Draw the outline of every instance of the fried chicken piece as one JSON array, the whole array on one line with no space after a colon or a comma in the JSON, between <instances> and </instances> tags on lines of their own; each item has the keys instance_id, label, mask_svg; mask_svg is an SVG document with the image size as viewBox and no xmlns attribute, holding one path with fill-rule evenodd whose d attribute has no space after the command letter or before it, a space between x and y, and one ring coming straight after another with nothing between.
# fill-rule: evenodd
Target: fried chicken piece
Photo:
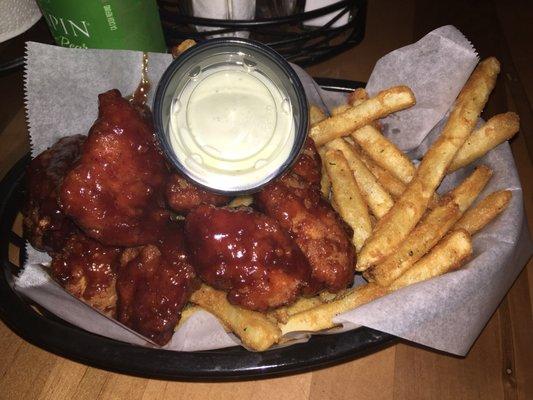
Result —
<instances>
[{"instance_id":1,"label":"fried chicken piece","mask_svg":"<svg viewBox=\"0 0 533 400\"><path fill-rule=\"evenodd\" d=\"M169 206L176 212L184 214L196 207L200 205L208 204L217 205L217 206L226 204L229 202L230 198L226 196L213 193L196 186L178 173L173 173L170 176L166 186L166 198Z\"/></svg>"},{"instance_id":2,"label":"fried chicken piece","mask_svg":"<svg viewBox=\"0 0 533 400\"><path fill-rule=\"evenodd\" d=\"M81 151L81 146L87 137L80 135L75 135L60 139L50 148L40 154L32 160L27 169L27 195L25 204L22 211L24 216L23 223L25 236L34 248L51 253L61 250L71 234L77 231L75 224L62 213L58 201L59 188L65 176L79 156Z\"/></svg>"},{"instance_id":3,"label":"fried chicken piece","mask_svg":"<svg viewBox=\"0 0 533 400\"><path fill-rule=\"evenodd\" d=\"M286 232L272 219L263 214L253 211L249 208L220 208L204 205L191 211L187 216L185 222L185 229L188 247L194 264L201 279L215 288L228 292L227 297L231 303L253 310L263 311L293 302L307 285L311 271L305 257Z\"/></svg>"},{"instance_id":4,"label":"fried chicken piece","mask_svg":"<svg viewBox=\"0 0 533 400\"><path fill-rule=\"evenodd\" d=\"M157 148L153 134L153 128L143 116L115 89L99 95L99 115L91 129L79 160L65 178L60 191L60 201L63 211L69 216L90 236L108 245L128 247L147 244L155 242L169 219L168 212L164 210L164 186L168 173L164 159Z\"/></svg>"},{"instance_id":5,"label":"fried chicken piece","mask_svg":"<svg viewBox=\"0 0 533 400\"><path fill-rule=\"evenodd\" d=\"M122 256L116 285L118 296L118 320L127 326L159 344L164 345L171 339L174 329L181 315L181 311L198 285L193 268L190 263L184 247L183 226L177 223L169 222L159 240L152 244L135 248L126 249Z\"/></svg>"},{"instance_id":6,"label":"fried chicken piece","mask_svg":"<svg viewBox=\"0 0 533 400\"><path fill-rule=\"evenodd\" d=\"M332 292L337 292L352 284L354 276L355 255L353 247L350 241L350 229L333 209L329 203L321 197L319 184L321 176L320 158L312 142L308 139L304 152L291 171L266 186L254 196L254 202L261 211L273 218L285 229L289 232L311 265L314 290L326 289Z\"/></svg>"},{"instance_id":7,"label":"fried chicken piece","mask_svg":"<svg viewBox=\"0 0 533 400\"><path fill-rule=\"evenodd\" d=\"M51 265L51 276L70 293L110 317L114 317L116 313L116 302L117 298L115 289L116 273L122 251L121 248L105 246L83 234L79 232L69 237L64 248L54 254Z\"/></svg>"},{"instance_id":8,"label":"fried chicken piece","mask_svg":"<svg viewBox=\"0 0 533 400\"><path fill-rule=\"evenodd\" d=\"M321 159L319 154L312 139L307 138L302 151L291 170L291 172L301 177L311 186L319 186L321 179Z\"/></svg>"}]
</instances>

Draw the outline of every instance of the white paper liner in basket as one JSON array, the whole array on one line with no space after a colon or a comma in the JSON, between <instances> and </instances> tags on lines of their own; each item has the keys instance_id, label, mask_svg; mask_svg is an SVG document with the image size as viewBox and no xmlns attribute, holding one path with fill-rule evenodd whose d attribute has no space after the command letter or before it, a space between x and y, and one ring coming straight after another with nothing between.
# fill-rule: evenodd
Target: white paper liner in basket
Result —
<instances>
[{"instance_id":1,"label":"white paper liner in basket","mask_svg":"<svg viewBox=\"0 0 533 400\"><path fill-rule=\"evenodd\" d=\"M493 169L495 174L479 198L496 190L508 188L514 191L508 210L474 238L474 259L463 269L401 290L337 317L336 321L345 323L343 331L363 325L447 352L464 355L480 332L531 254L532 248L524 217L522 192L509 146L505 142L479 161ZM142 53L132 51L68 49L29 42L27 46L25 85L27 117L34 157L63 136L87 132L97 116L97 94L117 87L125 95L132 93L139 81ZM477 56L469 42L455 28L448 26L435 30L415 44L392 52L378 62L366 88L372 94L392 84L406 84L412 88L418 103L413 109L400 112L386 121L388 136L404 149L414 151L422 143L423 148L435 138L443 124L442 120L477 62ZM40 264L50 259L28 246L28 261L23 272L16 280L15 289L65 320L91 332L138 345L150 345L143 338L88 307L61 289L48 275ZM182 325L165 348L173 350L194 351L235 346L236 337L227 334L215 318L207 312L196 313ZM330 109L344 101L345 95L323 91L301 68L294 67L302 80L310 103ZM168 54L149 54L149 77L154 87L171 59ZM440 190L448 190L473 170L471 166L453 174L445 179ZM418 80L422 64L425 78ZM431 85L431 79L438 80L439 84Z\"/></svg>"}]
</instances>

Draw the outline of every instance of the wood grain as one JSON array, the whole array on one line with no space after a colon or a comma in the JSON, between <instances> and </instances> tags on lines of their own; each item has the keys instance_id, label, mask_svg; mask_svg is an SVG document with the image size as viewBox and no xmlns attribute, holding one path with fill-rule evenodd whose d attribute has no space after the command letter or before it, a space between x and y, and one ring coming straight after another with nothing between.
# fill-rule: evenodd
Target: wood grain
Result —
<instances>
[{"instance_id":1,"label":"wood grain","mask_svg":"<svg viewBox=\"0 0 533 400\"><path fill-rule=\"evenodd\" d=\"M533 260L522 272L466 357L459 358L405 343L401 343L365 357L321 370L286 377L245 382L211 383L170 382L132 377L92 368L51 354L25 342L0 322L0 399L86 399L171 400L186 399L242 400L285 399L297 400L342 399L516 399L520 400L533 399L533 298ZM530 228L533 228L533 169L527 140L533 133L531 103L533 96L533 81L531 41L533 34L533 5L525 0L509 0L505 2L449 0L445 2L374 0L369 1L366 38L359 46L331 60L308 69L311 75L366 80L375 62L388 51L416 40L435 27L451 23L463 31L478 48L481 56L495 55L502 60L504 69L516 75L501 78L486 110L488 116L508 110L517 111L526 123L511 145L524 191L524 201ZM23 112L19 110L6 121L0 121L0 126L5 128L0 134L0 174L4 173L28 149ZM19 78L1 77L2 85L22 85ZM7 88L0 95L3 101L11 101L4 94L21 92L19 88Z\"/></svg>"},{"instance_id":2,"label":"wood grain","mask_svg":"<svg viewBox=\"0 0 533 400\"><path fill-rule=\"evenodd\" d=\"M24 111L21 107L0 135L1 144L0 149L0 180L7 173L13 164L14 164L29 151L29 142L25 122L25 116Z\"/></svg>"}]
</instances>

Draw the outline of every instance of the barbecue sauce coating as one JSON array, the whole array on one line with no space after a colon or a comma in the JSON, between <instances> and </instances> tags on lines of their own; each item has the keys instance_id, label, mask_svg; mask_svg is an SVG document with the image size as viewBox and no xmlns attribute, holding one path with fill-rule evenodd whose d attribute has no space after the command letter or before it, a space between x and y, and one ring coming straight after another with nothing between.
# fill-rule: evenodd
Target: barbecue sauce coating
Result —
<instances>
[{"instance_id":1,"label":"barbecue sauce coating","mask_svg":"<svg viewBox=\"0 0 533 400\"><path fill-rule=\"evenodd\" d=\"M181 311L189 299L192 292L198 285L193 268L185 251L182 224L168 222L156 243L134 248L126 249L122 255L116 286L118 295L118 320L127 326L161 345L165 344L171 339L176 325L181 315Z\"/></svg>"},{"instance_id":2,"label":"barbecue sauce coating","mask_svg":"<svg viewBox=\"0 0 533 400\"><path fill-rule=\"evenodd\" d=\"M310 278L310 268L304 256L288 235L273 219L245 207L236 209L201 206L187 214L185 228L188 247L193 261L202 280L218 289L228 291L228 300L232 303L248 309L263 311L293 302L307 285Z\"/></svg>"},{"instance_id":3,"label":"barbecue sauce coating","mask_svg":"<svg viewBox=\"0 0 533 400\"><path fill-rule=\"evenodd\" d=\"M61 187L60 200L64 212L69 216L90 236L107 245L120 246L134 246L152 243L156 241L169 218L168 212L164 208L164 187L168 174L165 162L156 145L152 127L146 116L141 115L138 110L122 97L119 91L115 89L99 95L99 116L91 128L80 158L71 171L67 174Z\"/></svg>"},{"instance_id":4,"label":"barbecue sauce coating","mask_svg":"<svg viewBox=\"0 0 533 400\"><path fill-rule=\"evenodd\" d=\"M115 280L122 249L103 245L80 232L70 236L62 250L54 254L51 265L51 276L71 294L111 317L115 316L116 301Z\"/></svg>"},{"instance_id":5,"label":"barbecue sauce coating","mask_svg":"<svg viewBox=\"0 0 533 400\"><path fill-rule=\"evenodd\" d=\"M351 230L342 220L327 201L323 199L320 193L321 164L319 156L311 139L308 139L300 157L290 171L280 178L268 184L259 192L254 195L254 204L262 211L277 221L281 226L289 232L307 259L312 269L312 281L308 293L322 289L337 292L353 284L355 259L355 252L350 240Z\"/></svg>"},{"instance_id":6,"label":"barbecue sauce coating","mask_svg":"<svg viewBox=\"0 0 533 400\"><path fill-rule=\"evenodd\" d=\"M294 174L299 176L306 182L308 186L320 190L321 172L322 174L321 159L311 138L307 138L303 148L295 163L290 170L288 174Z\"/></svg>"},{"instance_id":7,"label":"barbecue sauce coating","mask_svg":"<svg viewBox=\"0 0 533 400\"><path fill-rule=\"evenodd\" d=\"M177 172L170 175L166 188L166 198L170 208L180 214L185 214L199 205L209 204L216 205L223 205L228 203L230 198L226 196L207 191L195 185L179 174Z\"/></svg>"},{"instance_id":8,"label":"barbecue sauce coating","mask_svg":"<svg viewBox=\"0 0 533 400\"><path fill-rule=\"evenodd\" d=\"M23 223L25 236L35 249L52 253L57 252L63 247L70 236L78 230L74 223L61 211L58 201L59 188L65 176L80 155L81 147L87 136L75 135L62 138L51 147L40 154L31 161L27 170L27 199L22 211L24 216Z\"/></svg>"}]
</instances>

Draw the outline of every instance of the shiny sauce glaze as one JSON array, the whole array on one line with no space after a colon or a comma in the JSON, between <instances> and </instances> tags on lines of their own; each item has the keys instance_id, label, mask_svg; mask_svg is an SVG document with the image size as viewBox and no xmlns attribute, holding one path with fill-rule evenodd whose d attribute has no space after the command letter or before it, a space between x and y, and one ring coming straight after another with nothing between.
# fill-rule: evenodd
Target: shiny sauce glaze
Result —
<instances>
[{"instance_id":1,"label":"shiny sauce glaze","mask_svg":"<svg viewBox=\"0 0 533 400\"><path fill-rule=\"evenodd\" d=\"M147 122L152 123L152 114L150 109L147 103L148 99L148 94L152 86L148 76L148 68L149 62L148 53L144 52L142 53L141 72L141 76L140 81L137 87L133 93L125 98L130 102L130 103L139 113Z\"/></svg>"},{"instance_id":2,"label":"shiny sauce glaze","mask_svg":"<svg viewBox=\"0 0 533 400\"><path fill-rule=\"evenodd\" d=\"M344 222L327 201L322 198L319 184L321 176L321 169L320 158L312 141L308 138L304 150L292 169L282 177L268 184L259 192L254 195L254 203L259 209L274 219L285 229L289 232L311 265L312 271L312 281L307 293L324 289L334 292L338 292L352 284L354 276L355 254L350 238L352 235L351 230Z\"/></svg>"},{"instance_id":3,"label":"shiny sauce glaze","mask_svg":"<svg viewBox=\"0 0 533 400\"><path fill-rule=\"evenodd\" d=\"M50 148L40 154L31 161L27 170L27 192L26 201L22 211L24 216L24 235L36 249L52 253L60 250L65 244L67 240L77 229L73 222L64 215L60 208L58 201L58 191L64 177L80 155L82 145L87 137L82 135L75 135L62 138Z\"/></svg>"},{"instance_id":4,"label":"shiny sauce glaze","mask_svg":"<svg viewBox=\"0 0 533 400\"><path fill-rule=\"evenodd\" d=\"M116 295L115 286L116 274L122 249L103 245L80 232L70 236L64 247L52 257L51 274L54 279L70 293L111 317L115 316Z\"/></svg>"},{"instance_id":5,"label":"shiny sauce glaze","mask_svg":"<svg viewBox=\"0 0 533 400\"><path fill-rule=\"evenodd\" d=\"M273 219L247 208L229 209L203 205L193 210L187 215L185 225L186 238L191 257L201 279L213 287L228 291L228 301L249 309L262 311L287 304L295 300L307 285L310 278L310 268L304 256L289 236Z\"/></svg>"},{"instance_id":6,"label":"shiny sauce glaze","mask_svg":"<svg viewBox=\"0 0 533 400\"><path fill-rule=\"evenodd\" d=\"M316 186L320 185L321 175L321 159L311 138L307 138L303 148L295 163L291 169L290 172L299 176L311 186Z\"/></svg>"},{"instance_id":7,"label":"shiny sauce glaze","mask_svg":"<svg viewBox=\"0 0 533 400\"><path fill-rule=\"evenodd\" d=\"M185 214L196 207L206 204L218 205L222 205L226 204L230 201L230 197L214 193L203 189L189 182L188 180L178 173L172 173L169 178L166 188L166 198L170 208L180 214Z\"/></svg>"},{"instance_id":8,"label":"shiny sauce glaze","mask_svg":"<svg viewBox=\"0 0 533 400\"><path fill-rule=\"evenodd\" d=\"M156 146L152 125L115 89L99 95L99 115L90 131L79 160L65 178L61 187L60 200L64 212L69 216L90 236L108 245L119 246L135 246L156 242L170 215L164 208L164 190L168 172L165 161Z\"/></svg>"},{"instance_id":9,"label":"shiny sauce glaze","mask_svg":"<svg viewBox=\"0 0 533 400\"><path fill-rule=\"evenodd\" d=\"M148 53L143 52L142 56L141 73L141 78L139 84L133 94L127 98L132 104L137 105L142 107L147 105L147 101L148 93L151 88L151 84L148 75L148 64L149 60L148 57Z\"/></svg>"},{"instance_id":10,"label":"shiny sauce glaze","mask_svg":"<svg viewBox=\"0 0 533 400\"><path fill-rule=\"evenodd\" d=\"M161 345L166 344L171 338L184 306L187 302L192 292L197 286L194 269L189 262L184 245L183 229L181 224L168 222L160 237L155 243L135 248L126 249L123 253L117 279L118 307L118 320L127 326Z\"/></svg>"}]
</instances>

